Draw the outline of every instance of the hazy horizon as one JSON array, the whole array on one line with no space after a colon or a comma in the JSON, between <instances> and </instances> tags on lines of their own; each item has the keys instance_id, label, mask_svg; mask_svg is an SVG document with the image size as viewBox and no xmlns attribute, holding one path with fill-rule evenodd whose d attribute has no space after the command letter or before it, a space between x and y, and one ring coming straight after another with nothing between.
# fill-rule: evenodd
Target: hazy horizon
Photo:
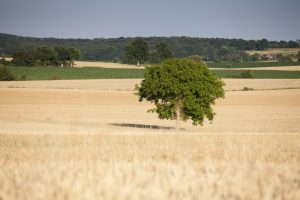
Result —
<instances>
[{"instance_id":1,"label":"hazy horizon","mask_svg":"<svg viewBox=\"0 0 300 200\"><path fill-rule=\"evenodd\" d=\"M17 0L0 0L1 4L0 11L0 32L3 33L27 37L46 38L59 38L64 39L68 38L77 39L113 38L126 37L169 37L173 36L177 37L220 38L253 40L257 40L265 38L269 40L283 40L287 41L300 39L300 26L297 25L300 18L300 12L297 11L300 6L300 1L296 0L255 0L251 1L245 0L229 0L225 2L221 0L212 0L208 1L202 0L188 0L184 1L176 0L155 0L151 1L139 0L130 0L126 1L114 0L107 1L103 0L91 0L87 1L79 0L75 2L70 0L27 0L23 1Z\"/></svg>"}]
</instances>

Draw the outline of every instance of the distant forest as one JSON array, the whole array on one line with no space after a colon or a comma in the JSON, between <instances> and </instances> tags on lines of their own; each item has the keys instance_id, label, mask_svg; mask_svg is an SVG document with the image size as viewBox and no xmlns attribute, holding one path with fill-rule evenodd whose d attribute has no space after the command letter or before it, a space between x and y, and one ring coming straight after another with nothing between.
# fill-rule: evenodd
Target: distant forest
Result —
<instances>
[{"instance_id":1,"label":"distant forest","mask_svg":"<svg viewBox=\"0 0 300 200\"><path fill-rule=\"evenodd\" d=\"M88 39L67 39L45 38L41 38L25 37L0 33L0 55L11 55L17 52L36 48L42 46L48 46L53 48L59 46L78 49L81 53L80 59L84 60L88 60L111 61L115 59L122 61L124 60L125 46L132 42L137 38L123 38L125 37L105 39L104 38ZM228 39L220 38L204 38L182 37L144 37L143 39L148 42L151 51L159 43L166 43L174 56L178 58L188 57L192 55L200 55L208 60L213 58L215 52L225 47L237 52L241 52L247 50L263 50L267 48L299 48L300 46L299 42L291 41L269 41L265 39L259 40Z\"/></svg>"}]
</instances>

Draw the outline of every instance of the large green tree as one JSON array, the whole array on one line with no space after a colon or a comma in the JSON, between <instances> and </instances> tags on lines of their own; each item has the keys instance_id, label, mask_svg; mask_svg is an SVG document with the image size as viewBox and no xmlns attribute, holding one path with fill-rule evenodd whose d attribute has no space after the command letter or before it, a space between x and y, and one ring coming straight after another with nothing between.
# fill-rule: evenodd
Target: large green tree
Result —
<instances>
[{"instance_id":1,"label":"large green tree","mask_svg":"<svg viewBox=\"0 0 300 200\"><path fill-rule=\"evenodd\" d=\"M145 73L145 77L141 84L136 86L137 94L139 97L139 101L147 100L155 104L156 108L149 110L158 113L159 119L166 119L177 120L177 129L179 129L179 121L191 119L194 125L202 125L205 117L210 121L212 121L215 114L212 109L211 104L212 106L217 98L224 97L223 82L210 71L205 63L193 61L189 59L170 59L161 64L148 67L146 67Z\"/></svg>"},{"instance_id":2,"label":"large green tree","mask_svg":"<svg viewBox=\"0 0 300 200\"><path fill-rule=\"evenodd\" d=\"M130 64L135 64L139 65L141 63L145 63L148 61L149 57L149 51L150 51L148 43L144 39L140 38L137 39L130 43L126 46L125 51L124 62Z\"/></svg>"}]
</instances>

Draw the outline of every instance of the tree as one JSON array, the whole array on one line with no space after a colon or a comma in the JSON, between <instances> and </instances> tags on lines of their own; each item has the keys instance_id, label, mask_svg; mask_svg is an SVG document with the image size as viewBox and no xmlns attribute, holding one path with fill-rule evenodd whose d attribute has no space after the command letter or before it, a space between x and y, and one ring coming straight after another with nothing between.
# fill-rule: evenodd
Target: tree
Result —
<instances>
[{"instance_id":1,"label":"tree","mask_svg":"<svg viewBox=\"0 0 300 200\"><path fill-rule=\"evenodd\" d=\"M60 64L58 65L69 66L73 66L74 64L74 60L79 59L80 57L80 52L76 49L72 48L60 47L55 47L55 52L56 50L58 57L59 62L60 60Z\"/></svg>"},{"instance_id":2,"label":"tree","mask_svg":"<svg viewBox=\"0 0 300 200\"><path fill-rule=\"evenodd\" d=\"M193 125L202 125L205 117L210 121L212 121L215 114L212 109L211 106L217 98L224 97L224 92L223 87L224 83L211 72L209 70L206 64L201 62L196 62L189 59L169 59L161 64L148 67L146 67L144 79L140 85L136 85L137 94L139 97L139 101L147 100L155 104L156 108L150 110L148 111L158 113L159 119L166 119L177 120L177 129L179 129L179 121L181 120L185 121L189 119L193 120Z\"/></svg>"},{"instance_id":3,"label":"tree","mask_svg":"<svg viewBox=\"0 0 300 200\"><path fill-rule=\"evenodd\" d=\"M160 63L165 60L173 57L173 55L166 43L161 42L157 44L155 48L155 51L151 53L150 58L151 63Z\"/></svg>"},{"instance_id":4,"label":"tree","mask_svg":"<svg viewBox=\"0 0 300 200\"><path fill-rule=\"evenodd\" d=\"M191 55L193 56L189 56L188 59L190 59L196 62L202 62L203 59L202 58L200 55Z\"/></svg>"},{"instance_id":5,"label":"tree","mask_svg":"<svg viewBox=\"0 0 300 200\"><path fill-rule=\"evenodd\" d=\"M4 66L0 66L0 81L8 81L15 80L15 79L14 75L10 72L8 68Z\"/></svg>"},{"instance_id":6,"label":"tree","mask_svg":"<svg viewBox=\"0 0 300 200\"><path fill-rule=\"evenodd\" d=\"M62 66L60 65L67 66L73 66L74 62L74 60L79 58L80 57L80 53L77 49L71 48L61 47L57 47L54 49L47 46L43 46L35 49L34 50L24 51L13 54L13 58L12 63L18 66Z\"/></svg>"},{"instance_id":7,"label":"tree","mask_svg":"<svg viewBox=\"0 0 300 200\"><path fill-rule=\"evenodd\" d=\"M11 62L15 65L20 66L36 66L37 64L37 62L34 55L34 51L21 51L23 52L18 52L13 54L12 57L13 58Z\"/></svg>"},{"instance_id":8,"label":"tree","mask_svg":"<svg viewBox=\"0 0 300 200\"><path fill-rule=\"evenodd\" d=\"M143 39L142 38L138 38L131 43L127 45L125 49L125 53L124 62L130 64L135 64L144 63L148 61L149 59L149 46L147 42Z\"/></svg>"},{"instance_id":9,"label":"tree","mask_svg":"<svg viewBox=\"0 0 300 200\"><path fill-rule=\"evenodd\" d=\"M281 62L290 63L294 61L292 59L291 56L287 55L285 56L281 54L277 54L277 58L279 62Z\"/></svg>"},{"instance_id":10,"label":"tree","mask_svg":"<svg viewBox=\"0 0 300 200\"><path fill-rule=\"evenodd\" d=\"M59 65L57 52L53 49L48 46L41 46L43 47L38 47L34 52L34 57L36 60L38 65L43 66L55 66Z\"/></svg>"},{"instance_id":11,"label":"tree","mask_svg":"<svg viewBox=\"0 0 300 200\"><path fill-rule=\"evenodd\" d=\"M267 39L264 39L260 40L256 46L256 49L259 50L265 50L269 47L268 46L269 43Z\"/></svg>"}]
</instances>

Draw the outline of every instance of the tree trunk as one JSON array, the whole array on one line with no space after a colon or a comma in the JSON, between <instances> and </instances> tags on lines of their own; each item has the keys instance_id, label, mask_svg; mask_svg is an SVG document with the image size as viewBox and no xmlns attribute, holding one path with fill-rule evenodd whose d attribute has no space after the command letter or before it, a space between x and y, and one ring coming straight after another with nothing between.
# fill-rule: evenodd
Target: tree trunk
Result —
<instances>
[{"instance_id":1,"label":"tree trunk","mask_svg":"<svg viewBox=\"0 0 300 200\"><path fill-rule=\"evenodd\" d=\"M176 130L178 131L180 127L180 114L181 110L180 112L181 109L179 105L177 105L176 108Z\"/></svg>"}]
</instances>

